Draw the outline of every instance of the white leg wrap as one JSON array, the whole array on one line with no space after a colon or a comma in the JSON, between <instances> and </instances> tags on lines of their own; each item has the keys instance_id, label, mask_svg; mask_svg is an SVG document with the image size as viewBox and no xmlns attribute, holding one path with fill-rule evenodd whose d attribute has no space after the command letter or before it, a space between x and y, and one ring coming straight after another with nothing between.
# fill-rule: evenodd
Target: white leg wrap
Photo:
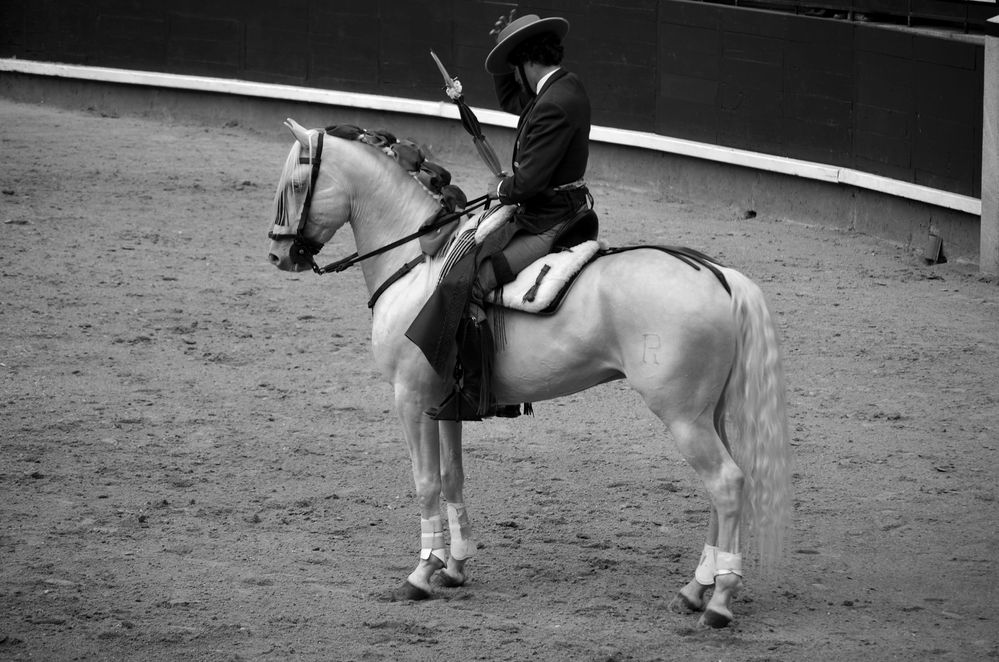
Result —
<instances>
[{"instance_id":1,"label":"white leg wrap","mask_svg":"<svg viewBox=\"0 0 999 662\"><path fill-rule=\"evenodd\" d=\"M720 551L716 551L716 562L715 575L735 574L742 577L742 555L738 553L731 553Z\"/></svg>"},{"instance_id":2,"label":"white leg wrap","mask_svg":"<svg viewBox=\"0 0 999 662\"><path fill-rule=\"evenodd\" d=\"M432 555L446 563L447 556L444 539L444 531L441 516L437 515L430 518L421 518L421 552L420 556L421 560L428 560Z\"/></svg>"},{"instance_id":3,"label":"white leg wrap","mask_svg":"<svg viewBox=\"0 0 999 662\"><path fill-rule=\"evenodd\" d=\"M476 546L472 533L472 529L466 509L462 503L448 503L447 507L449 526L452 558L460 561L471 557L475 554Z\"/></svg>"},{"instance_id":4,"label":"white leg wrap","mask_svg":"<svg viewBox=\"0 0 999 662\"><path fill-rule=\"evenodd\" d=\"M714 584L714 579L715 575L717 547L705 543L699 563L695 571L695 580L700 584L706 586L710 586Z\"/></svg>"}]
</instances>

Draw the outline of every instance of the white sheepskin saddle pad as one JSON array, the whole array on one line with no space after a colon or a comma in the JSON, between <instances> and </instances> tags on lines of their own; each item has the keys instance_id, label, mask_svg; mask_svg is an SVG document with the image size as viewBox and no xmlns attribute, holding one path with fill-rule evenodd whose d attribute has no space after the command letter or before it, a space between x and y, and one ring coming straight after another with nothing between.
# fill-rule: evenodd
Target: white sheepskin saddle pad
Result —
<instances>
[{"instance_id":1,"label":"white sheepskin saddle pad","mask_svg":"<svg viewBox=\"0 0 999 662\"><path fill-rule=\"evenodd\" d=\"M515 280L488 294L485 301L491 304L532 313L545 312L556 300L571 280L594 256L604 246L602 242L592 240L562 251L545 255L521 271ZM470 251L494 230L510 220L515 207L511 205L504 205L482 213L462 223L451 240L440 253L445 263L441 273L441 279L458 260Z\"/></svg>"},{"instance_id":2,"label":"white sheepskin saddle pad","mask_svg":"<svg viewBox=\"0 0 999 662\"><path fill-rule=\"evenodd\" d=\"M602 247L601 241L591 240L565 250L544 256L528 266L520 272L515 280L492 292L487 297L487 302L509 308L532 313L542 313L552 305L572 279L593 257Z\"/></svg>"}]
</instances>

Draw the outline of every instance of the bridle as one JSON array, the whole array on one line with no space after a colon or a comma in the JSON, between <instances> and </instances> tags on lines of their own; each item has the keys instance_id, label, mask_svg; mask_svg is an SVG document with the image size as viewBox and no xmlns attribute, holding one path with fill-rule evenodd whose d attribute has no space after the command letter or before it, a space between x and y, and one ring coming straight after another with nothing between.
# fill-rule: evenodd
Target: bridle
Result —
<instances>
[{"instance_id":1,"label":"bridle","mask_svg":"<svg viewBox=\"0 0 999 662\"><path fill-rule=\"evenodd\" d=\"M299 157L299 164L311 163L310 184L302 208L295 233L276 233L272 230L267 237L275 241L291 241L292 245L289 254L294 263L300 265L310 265L315 272L320 273L313 257L322 249L323 243L307 238L304 234L305 227L310 214L313 196L320 169L325 132L319 132L317 136L317 143L314 155L308 157Z\"/></svg>"},{"instance_id":2,"label":"bridle","mask_svg":"<svg viewBox=\"0 0 999 662\"><path fill-rule=\"evenodd\" d=\"M288 254L296 265L307 265L318 275L340 272L362 261L389 251L439 229L458 219L476 209L489 207L492 198L487 194L467 202L463 209L450 212L442 209L416 231L386 245L361 255L355 252L349 256L320 267L315 260L315 256L320 252L324 244L315 240L307 238L304 233L311 211L313 196L321 165L325 131L319 130L317 136L316 152L308 157L299 157L299 164L311 164L310 183L294 233L276 233L272 230L268 235L271 240L293 242ZM386 289L423 260L423 254L405 264L374 292L368 304L368 308L373 308L375 301Z\"/></svg>"}]
</instances>

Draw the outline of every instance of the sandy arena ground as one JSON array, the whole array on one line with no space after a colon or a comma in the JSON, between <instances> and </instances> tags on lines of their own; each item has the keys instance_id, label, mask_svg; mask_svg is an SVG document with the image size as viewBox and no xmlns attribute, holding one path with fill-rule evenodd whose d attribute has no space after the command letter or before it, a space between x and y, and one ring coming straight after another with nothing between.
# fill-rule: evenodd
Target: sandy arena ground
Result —
<instances>
[{"instance_id":1,"label":"sandy arena ground","mask_svg":"<svg viewBox=\"0 0 999 662\"><path fill-rule=\"evenodd\" d=\"M696 566L708 512L705 494L660 424L622 382L536 406L536 417L466 426L467 498L480 544L469 584L426 603L384 603L376 596L401 582L418 558L419 526L408 456L392 411L389 387L375 371L368 345L370 317L359 271L327 276L281 274L265 261L273 189L290 142L231 126L195 126L0 101L0 497L0 660L733 660L980 660L997 658L997 466L999 439L999 288L968 264L925 265L915 251L870 237L805 226L788 219L670 198L661 192L593 182L605 238L612 244L667 243L696 247L741 270L763 286L779 322L786 360L794 450L795 518L780 576L766 582L749 573L732 628L711 632L665 607ZM470 149L440 156L470 194L478 194L486 180ZM322 253L332 259L352 252L351 239L342 236Z\"/></svg>"}]
</instances>

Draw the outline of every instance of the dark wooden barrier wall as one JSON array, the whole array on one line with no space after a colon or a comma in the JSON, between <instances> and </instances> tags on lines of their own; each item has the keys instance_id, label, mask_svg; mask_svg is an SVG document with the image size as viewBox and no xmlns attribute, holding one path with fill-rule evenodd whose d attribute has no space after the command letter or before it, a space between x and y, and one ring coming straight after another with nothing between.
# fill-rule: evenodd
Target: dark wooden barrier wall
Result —
<instances>
[{"instance_id":1,"label":"dark wooden barrier wall","mask_svg":"<svg viewBox=\"0 0 999 662\"><path fill-rule=\"evenodd\" d=\"M595 124L650 132L852 168L970 196L980 196L983 77L983 45L975 36L933 34L893 26L685 0L555 0L520 4L519 13L560 14L572 22L565 65L583 75L592 96ZM164 3L141 0L3 0L0 4L0 57L245 79L432 100L442 100L440 78L428 53L432 47L463 83L471 105L496 108L490 82L481 65L491 44L487 32L496 16L516 3L471 0L173 0Z\"/></svg>"}]
</instances>

